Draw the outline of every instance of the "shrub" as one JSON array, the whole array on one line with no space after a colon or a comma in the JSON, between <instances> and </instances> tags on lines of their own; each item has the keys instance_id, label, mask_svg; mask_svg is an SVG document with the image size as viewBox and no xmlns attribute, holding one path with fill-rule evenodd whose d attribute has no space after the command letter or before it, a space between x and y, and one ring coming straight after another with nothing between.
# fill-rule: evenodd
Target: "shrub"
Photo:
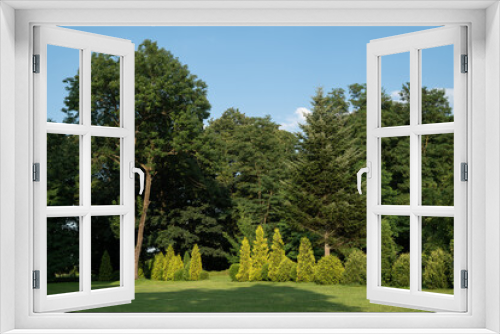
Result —
<instances>
[{"instance_id":1,"label":"shrub","mask_svg":"<svg viewBox=\"0 0 500 334\"><path fill-rule=\"evenodd\" d=\"M209 273L207 271L203 270L202 270L199 277L199 280L208 280L209 278Z\"/></svg>"},{"instance_id":2,"label":"shrub","mask_svg":"<svg viewBox=\"0 0 500 334\"><path fill-rule=\"evenodd\" d=\"M324 257L319 260L316 266L315 275L315 282L322 285L329 285L338 284L343 276L344 268L341 262L335 255L329 255Z\"/></svg>"},{"instance_id":3,"label":"shrub","mask_svg":"<svg viewBox=\"0 0 500 334\"><path fill-rule=\"evenodd\" d=\"M183 281L184 279L184 271L186 270L182 269L177 269L179 270L175 271L174 276L174 281Z\"/></svg>"},{"instance_id":4,"label":"shrub","mask_svg":"<svg viewBox=\"0 0 500 334\"><path fill-rule=\"evenodd\" d=\"M176 255L171 261L169 267L169 280L176 280L175 277L175 273L180 270L182 270L185 268L184 267L183 261L180 255Z\"/></svg>"},{"instance_id":5,"label":"shrub","mask_svg":"<svg viewBox=\"0 0 500 334\"><path fill-rule=\"evenodd\" d=\"M231 279L233 282L237 281L237 277L236 277L238 273L240 266L239 262L234 264L232 264L229 269L229 275Z\"/></svg>"},{"instance_id":6,"label":"shrub","mask_svg":"<svg viewBox=\"0 0 500 334\"><path fill-rule=\"evenodd\" d=\"M354 284L365 285L367 272L366 255L362 250L355 249L349 255L345 264L345 270L342 277L342 284Z\"/></svg>"},{"instance_id":7,"label":"shrub","mask_svg":"<svg viewBox=\"0 0 500 334\"><path fill-rule=\"evenodd\" d=\"M202 266L201 255L197 244L195 244L192 251L191 255L190 272L190 280L196 281L200 279L200 275L202 270Z\"/></svg>"},{"instance_id":8,"label":"shrub","mask_svg":"<svg viewBox=\"0 0 500 334\"><path fill-rule=\"evenodd\" d=\"M264 237L264 232L262 226L258 225L256 232L256 238L254 241L252 251L250 273L250 281L262 281L262 268L264 264L268 262L268 249L267 238Z\"/></svg>"},{"instance_id":9,"label":"shrub","mask_svg":"<svg viewBox=\"0 0 500 334\"><path fill-rule=\"evenodd\" d=\"M190 261L186 264L184 264L184 279L185 281L189 281L190 279L190 269L191 261Z\"/></svg>"},{"instance_id":10,"label":"shrub","mask_svg":"<svg viewBox=\"0 0 500 334\"><path fill-rule=\"evenodd\" d=\"M390 286L397 287L410 287L410 254L405 253L400 255L398 259L395 262L392 269L392 278Z\"/></svg>"},{"instance_id":11,"label":"shrub","mask_svg":"<svg viewBox=\"0 0 500 334\"><path fill-rule=\"evenodd\" d=\"M239 270L236 276L237 280L240 282L248 281L249 280L251 261L250 250L250 246L247 238L245 237L243 240L242 245L240 249L240 263Z\"/></svg>"},{"instance_id":12,"label":"shrub","mask_svg":"<svg viewBox=\"0 0 500 334\"><path fill-rule=\"evenodd\" d=\"M382 271L381 275L382 277L382 283L390 284L391 280L391 272L394 261L395 262L397 255L396 244L392 236L393 235L390 224L386 219L382 219L381 226L381 252L382 256L381 261Z\"/></svg>"},{"instance_id":13,"label":"shrub","mask_svg":"<svg viewBox=\"0 0 500 334\"><path fill-rule=\"evenodd\" d=\"M287 257L285 257L281 262L278 268L278 274L276 278L276 282L285 282L290 280L290 276L292 268L294 262Z\"/></svg>"},{"instance_id":14,"label":"shrub","mask_svg":"<svg viewBox=\"0 0 500 334\"><path fill-rule=\"evenodd\" d=\"M151 279L151 273L153 265L153 259L150 259L145 262L144 269L145 278L150 279Z\"/></svg>"},{"instance_id":15,"label":"shrub","mask_svg":"<svg viewBox=\"0 0 500 334\"><path fill-rule=\"evenodd\" d=\"M276 281L276 277L278 276L278 269L281 262L285 256L284 244L282 238L280 234L279 229L276 228L273 237L272 250L270 254L268 268L268 279L272 281Z\"/></svg>"},{"instance_id":16,"label":"shrub","mask_svg":"<svg viewBox=\"0 0 500 334\"><path fill-rule=\"evenodd\" d=\"M296 282L310 282L314 280L314 273L316 261L314 255L310 241L307 237L303 237L300 242L299 253L297 259Z\"/></svg>"},{"instance_id":17,"label":"shrub","mask_svg":"<svg viewBox=\"0 0 500 334\"><path fill-rule=\"evenodd\" d=\"M151 279L154 280L162 280L163 275L164 257L163 253L159 251L159 253L155 255L153 264L151 272Z\"/></svg>"},{"instance_id":18,"label":"shrub","mask_svg":"<svg viewBox=\"0 0 500 334\"><path fill-rule=\"evenodd\" d=\"M450 255L444 251L440 247L430 253L423 271L423 286L429 289L448 288L448 283L449 277L448 271L449 263L451 259Z\"/></svg>"},{"instance_id":19,"label":"shrub","mask_svg":"<svg viewBox=\"0 0 500 334\"><path fill-rule=\"evenodd\" d=\"M190 255L188 251L186 251L184 255L183 260L184 268L187 268L188 264L190 263L191 259Z\"/></svg>"},{"instance_id":20,"label":"shrub","mask_svg":"<svg viewBox=\"0 0 500 334\"><path fill-rule=\"evenodd\" d=\"M262 266L261 276L263 281L268 281L269 279L269 263L265 263L263 267Z\"/></svg>"},{"instance_id":21,"label":"shrub","mask_svg":"<svg viewBox=\"0 0 500 334\"><path fill-rule=\"evenodd\" d=\"M290 273L290 280L295 282L296 280L297 282L298 270L298 264L294 262L293 262Z\"/></svg>"},{"instance_id":22,"label":"shrub","mask_svg":"<svg viewBox=\"0 0 500 334\"><path fill-rule=\"evenodd\" d=\"M169 245L166 251L166 254L164 258L162 276L162 280L166 281L169 280L173 280L174 273L171 269L171 263L175 257L175 253L172 245Z\"/></svg>"},{"instance_id":23,"label":"shrub","mask_svg":"<svg viewBox=\"0 0 500 334\"><path fill-rule=\"evenodd\" d=\"M99 278L98 276L99 281L112 281L113 279L113 270L109 254L106 249L103 254L99 270Z\"/></svg>"}]
</instances>

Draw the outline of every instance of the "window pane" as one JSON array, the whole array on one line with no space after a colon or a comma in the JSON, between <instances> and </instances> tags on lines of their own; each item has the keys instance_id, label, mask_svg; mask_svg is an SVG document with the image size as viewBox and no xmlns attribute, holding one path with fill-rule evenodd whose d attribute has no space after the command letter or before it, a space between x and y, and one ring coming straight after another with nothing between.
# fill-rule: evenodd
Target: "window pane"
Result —
<instances>
[{"instance_id":1,"label":"window pane","mask_svg":"<svg viewBox=\"0 0 500 334\"><path fill-rule=\"evenodd\" d=\"M405 289L409 289L410 285L410 217L406 216L381 216L381 285L387 287L392 287Z\"/></svg>"},{"instance_id":2,"label":"window pane","mask_svg":"<svg viewBox=\"0 0 500 334\"><path fill-rule=\"evenodd\" d=\"M421 136L422 164L422 205L454 206L454 133L449 134L427 135Z\"/></svg>"},{"instance_id":3,"label":"window pane","mask_svg":"<svg viewBox=\"0 0 500 334\"><path fill-rule=\"evenodd\" d=\"M120 236L121 216L95 216L91 218L92 243L91 248L92 256L91 260L92 280L92 288L93 290L120 286Z\"/></svg>"},{"instance_id":4,"label":"window pane","mask_svg":"<svg viewBox=\"0 0 500 334\"><path fill-rule=\"evenodd\" d=\"M47 45L47 122L79 124L79 100L80 96L79 87L79 76L80 50L57 46Z\"/></svg>"},{"instance_id":5,"label":"window pane","mask_svg":"<svg viewBox=\"0 0 500 334\"><path fill-rule=\"evenodd\" d=\"M439 47L421 50L421 54L422 74L421 78L422 82L422 124L453 122L454 117L453 114L454 70L453 45Z\"/></svg>"},{"instance_id":6,"label":"window pane","mask_svg":"<svg viewBox=\"0 0 500 334\"><path fill-rule=\"evenodd\" d=\"M79 205L79 165L80 161L79 152L79 136L73 135L51 134L47 134L47 206L70 206Z\"/></svg>"},{"instance_id":7,"label":"window pane","mask_svg":"<svg viewBox=\"0 0 500 334\"><path fill-rule=\"evenodd\" d=\"M91 63L92 82L91 87L91 117L92 125L120 127L120 57L101 53L93 52Z\"/></svg>"},{"instance_id":8,"label":"window pane","mask_svg":"<svg viewBox=\"0 0 500 334\"><path fill-rule=\"evenodd\" d=\"M382 205L410 205L410 199L410 141L409 137L391 137L381 139L381 143L382 165L381 169L382 175L381 181L382 187Z\"/></svg>"},{"instance_id":9,"label":"window pane","mask_svg":"<svg viewBox=\"0 0 500 334\"><path fill-rule=\"evenodd\" d=\"M63 218L47 218L47 294L49 295L80 291L79 278L79 246L80 242L79 231L80 222L78 217L65 217Z\"/></svg>"},{"instance_id":10,"label":"window pane","mask_svg":"<svg viewBox=\"0 0 500 334\"><path fill-rule=\"evenodd\" d=\"M432 292L449 294L453 294L454 280L454 219L450 217L422 217L422 290Z\"/></svg>"},{"instance_id":11,"label":"window pane","mask_svg":"<svg viewBox=\"0 0 500 334\"><path fill-rule=\"evenodd\" d=\"M382 56L381 59L381 85L382 89L381 96L381 127L392 126L401 126L410 124L410 108L409 103L410 93L409 89L410 75L410 56L408 51L404 53Z\"/></svg>"},{"instance_id":12,"label":"window pane","mask_svg":"<svg viewBox=\"0 0 500 334\"><path fill-rule=\"evenodd\" d=\"M92 205L116 205L120 204L120 138L96 137L92 137L91 141L92 151L92 168L91 201Z\"/></svg>"}]
</instances>

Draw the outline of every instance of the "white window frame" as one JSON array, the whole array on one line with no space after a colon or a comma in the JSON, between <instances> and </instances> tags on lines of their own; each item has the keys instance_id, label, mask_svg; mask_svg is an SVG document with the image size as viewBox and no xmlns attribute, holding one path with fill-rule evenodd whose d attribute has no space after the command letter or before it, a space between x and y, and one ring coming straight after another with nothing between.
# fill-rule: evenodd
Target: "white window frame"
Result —
<instances>
[{"instance_id":1,"label":"white window frame","mask_svg":"<svg viewBox=\"0 0 500 334\"><path fill-rule=\"evenodd\" d=\"M500 231L498 224L500 217L500 176L498 170L500 159L499 111L500 107L500 13L497 2L449 1L420 2L399 0L397 4L382 1L360 2L334 1L330 3L300 1L290 2L272 1L266 4L257 1L231 5L214 1L181 5L175 2L161 4L145 1L141 4L130 2L49 2L26 2L8 1L0 4L0 68L2 72L0 79L0 183L0 246L0 294L0 331L15 329L12 333L55 333L77 333L79 329L86 329L86 333L143 332L148 328L171 334L182 328L189 328L196 332L248 332L242 328L254 328L253 332L314 332L453 333L485 333L500 332L500 279L500 263L499 258ZM33 130L30 67L31 62L32 28L34 24L81 25L379 25L431 26L447 24L466 24L469 28L469 50L471 74L468 79L469 90L468 141L470 159L468 219L469 223L468 263L470 284L468 291L469 308L467 313L403 314L340 313L336 314L303 313L255 314L33 314L31 279L32 262L31 257L33 211L32 184L30 180ZM13 93L12 81L15 85L15 94L9 97L8 92ZM9 201L13 189L16 197ZM15 173L15 183L12 179L9 173ZM125 6L144 9L124 9ZM15 160L15 166L9 165L9 161ZM15 12L9 5L20 8ZM68 7L57 11L58 6ZM12 148L12 136L16 144ZM9 190L4 185L13 186Z\"/></svg>"}]
</instances>

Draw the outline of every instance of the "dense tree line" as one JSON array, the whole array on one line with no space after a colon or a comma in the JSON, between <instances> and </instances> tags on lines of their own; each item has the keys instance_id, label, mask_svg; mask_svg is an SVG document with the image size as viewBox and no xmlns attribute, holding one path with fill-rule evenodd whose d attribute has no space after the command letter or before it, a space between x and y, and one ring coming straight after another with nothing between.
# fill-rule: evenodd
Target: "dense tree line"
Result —
<instances>
[{"instance_id":1,"label":"dense tree line","mask_svg":"<svg viewBox=\"0 0 500 334\"><path fill-rule=\"evenodd\" d=\"M266 235L271 235L278 227L286 255L296 262L302 238L306 237L312 243L312 254L317 259L331 253L344 262L353 249L366 249L366 197L358 195L356 189L356 171L366 164L366 85L353 83L346 91L337 87L326 91L318 89L312 98L311 111L298 134L285 131L270 117L251 117L236 108L227 109L218 119L209 119L210 104L207 97L207 84L198 78L172 54L147 39L136 50L136 162L146 173L145 194L137 197L136 270L171 245L181 254L191 250L197 244L206 270L226 269L233 263L239 262L241 244L260 242L254 231L260 225ZM434 135L422 137L422 198L425 205L453 205L453 135ZM78 203L78 143L78 136L53 135L48 137L48 172L57 171L57 175L49 175L48 205L73 205ZM94 53L92 60L92 124L114 126L119 125L119 68L116 57ZM402 137L382 139L382 204L409 204L409 139ZM112 204L119 202L119 141L112 138L94 138L92 149L92 204ZM52 276L74 270L78 250L74 243L57 240L62 233L71 238L77 237L78 226L69 219L61 219L49 225L48 243L49 257L73 254L72 260L49 262L49 271ZM118 222L115 218L96 225L93 247L92 267L97 273L104 251L108 252L113 268L118 268L119 256L107 245L116 243ZM423 235L429 237L423 246L428 254L439 249L450 252L453 241L453 225L444 218L424 218ZM390 235L387 258L391 267L399 255L409 252L409 226L402 217L383 217L385 227ZM454 121L444 90L423 88L423 120L427 123ZM382 126L393 126L409 124L409 85L401 87L400 100L394 101L386 93L382 94ZM65 80L68 93L65 101L66 123L78 123L79 73ZM266 243L272 249L272 243L269 239Z\"/></svg>"}]
</instances>

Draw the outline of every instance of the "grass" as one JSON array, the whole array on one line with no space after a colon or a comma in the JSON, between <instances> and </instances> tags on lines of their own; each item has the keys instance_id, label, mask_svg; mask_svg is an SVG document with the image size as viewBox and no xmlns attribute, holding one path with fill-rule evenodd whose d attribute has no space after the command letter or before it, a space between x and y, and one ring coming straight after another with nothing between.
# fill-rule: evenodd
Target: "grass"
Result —
<instances>
[{"instance_id":1,"label":"grass","mask_svg":"<svg viewBox=\"0 0 500 334\"><path fill-rule=\"evenodd\" d=\"M366 298L366 286L346 286L342 285L326 286L317 285L313 283L302 283L288 282L284 283L264 282L231 282L228 275L224 273L211 273L210 279L205 281L185 282L176 282L154 281L143 279L137 280L135 285L136 289L135 300L128 304L89 310L84 312L124 312L128 313L145 312L157 313L162 312L419 312L415 310L372 304ZM75 290L78 283L50 283L49 291L55 293L62 293ZM101 288L117 286L117 282L93 282L93 288Z\"/></svg>"}]
</instances>

